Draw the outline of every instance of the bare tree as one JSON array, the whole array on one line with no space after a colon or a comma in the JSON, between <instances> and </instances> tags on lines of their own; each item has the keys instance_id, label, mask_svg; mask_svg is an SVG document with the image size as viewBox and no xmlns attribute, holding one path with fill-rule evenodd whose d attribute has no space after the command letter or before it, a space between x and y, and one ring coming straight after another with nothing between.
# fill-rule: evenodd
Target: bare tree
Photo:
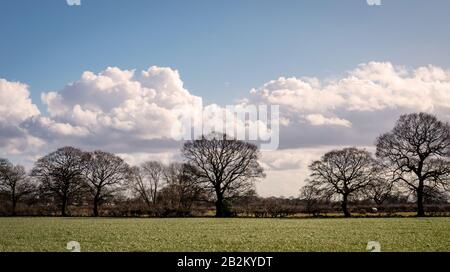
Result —
<instances>
[{"instance_id":1,"label":"bare tree","mask_svg":"<svg viewBox=\"0 0 450 272\"><path fill-rule=\"evenodd\" d=\"M314 216L318 216L320 212L320 208L319 206L323 201L326 197L325 198L323 194L321 194L320 188L316 188L315 186L311 185L306 185L301 188L300 194L300 198L304 201L305 207L305 211L310 214Z\"/></svg>"},{"instance_id":2,"label":"bare tree","mask_svg":"<svg viewBox=\"0 0 450 272\"><path fill-rule=\"evenodd\" d=\"M13 165L12 163L5 159L0 158L0 191L4 191L8 194L11 201L11 213L13 216L16 215L16 207L19 200L24 197L31 194L35 191L35 187L27 175L24 167L19 165Z\"/></svg>"},{"instance_id":3,"label":"bare tree","mask_svg":"<svg viewBox=\"0 0 450 272\"><path fill-rule=\"evenodd\" d=\"M377 176L374 177L373 182L372 182L365 188L364 193L366 196L372 200L379 206L381 205L392 196L394 191L395 191L395 187L394 182L393 182L389 179L385 178L381 173L377 171Z\"/></svg>"},{"instance_id":4,"label":"bare tree","mask_svg":"<svg viewBox=\"0 0 450 272\"><path fill-rule=\"evenodd\" d=\"M229 138L224 134L216 134L214 133L207 136L202 136L200 139L186 142L182 149L182 153L187 163L196 169L196 177L205 189L215 194L216 216L219 217L227 216L225 201L234 197L240 195L253 188L255 179L264 177L264 172L258 161L260 154L257 146L253 144Z\"/></svg>"},{"instance_id":5,"label":"bare tree","mask_svg":"<svg viewBox=\"0 0 450 272\"><path fill-rule=\"evenodd\" d=\"M439 188L433 187L426 187L424 193L424 203L428 204L432 204L447 203L449 198L448 193L444 191Z\"/></svg>"},{"instance_id":6,"label":"bare tree","mask_svg":"<svg viewBox=\"0 0 450 272\"><path fill-rule=\"evenodd\" d=\"M178 163L173 163L167 167L165 173L165 177L167 185L161 192L161 197L165 205L176 211L177 215L181 215L184 216L189 214L194 201L199 200L204 200L205 192L199 185L196 179L195 169L188 164Z\"/></svg>"},{"instance_id":7,"label":"bare tree","mask_svg":"<svg viewBox=\"0 0 450 272\"><path fill-rule=\"evenodd\" d=\"M150 208L156 205L157 201L157 196L158 192L161 188L165 179L165 167L162 163L155 161L149 161L145 162L138 167L133 167L132 171L133 175L130 180L132 189L132 191L140 197L146 204Z\"/></svg>"},{"instance_id":8,"label":"bare tree","mask_svg":"<svg viewBox=\"0 0 450 272\"><path fill-rule=\"evenodd\" d=\"M148 208L152 208L151 193L147 183L146 177L141 167L136 166L131 168L132 177L130 178L129 182L130 188L133 194L137 197L144 201Z\"/></svg>"},{"instance_id":9,"label":"bare tree","mask_svg":"<svg viewBox=\"0 0 450 272\"><path fill-rule=\"evenodd\" d=\"M310 178L308 181L308 186L312 186L314 190L324 196L337 196L341 198L341 206L345 217L350 217L351 215L348 209L348 204L349 198L354 196L371 183L376 173L375 161L368 151L354 148L347 148L340 150L335 150L327 153L319 160L312 163L309 167L311 171Z\"/></svg>"},{"instance_id":10,"label":"bare tree","mask_svg":"<svg viewBox=\"0 0 450 272\"><path fill-rule=\"evenodd\" d=\"M93 199L93 215L98 216L100 207L108 198L113 196L117 191L121 190L121 186L127 181L130 176L130 168L126 162L125 162L119 157L113 154L101 151L95 151L93 152L85 153L83 160L84 163L83 172L88 187Z\"/></svg>"},{"instance_id":11,"label":"bare tree","mask_svg":"<svg viewBox=\"0 0 450 272\"><path fill-rule=\"evenodd\" d=\"M161 162L153 161L149 161L142 164L141 167L145 176L146 176L147 180L147 188L151 198L153 204L155 205L157 201L157 194L158 192L161 188L163 184L164 179L165 167Z\"/></svg>"},{"instance_id":12,"label":"bare tree","mask_svg":"<svg viewBox=\"0 0 450 272\"><path fill-rule=\"evenodd\" d=\"M434 116L426 113L415 113L401 116L397 122L393 130L378 137L376 144L377 148L376 155L390 166L396 181L400 181L404 185L415 193L417 200L417 216L425 216L425 212L423 203L426 192L439 188L447 190L449 185L450 165L448 158L450 152L450 128L448 124L440 121Z\"/></svg>"},{"instance_id":13,"label":"bare tree","mask_svg":"<svg viewBox=\"0 0 450 272\"><path fill-rule=\"evenodd\" d=\"M36 162L31 175L39 181L41 190L44 194L48 194L59 199L61 213L62 217L67 215L67 205L72 198L81 193L84 186L82 171L83 167L83 153L81 150L71 147L64 147L41 158Z\"/></svg>"}]
</instances>

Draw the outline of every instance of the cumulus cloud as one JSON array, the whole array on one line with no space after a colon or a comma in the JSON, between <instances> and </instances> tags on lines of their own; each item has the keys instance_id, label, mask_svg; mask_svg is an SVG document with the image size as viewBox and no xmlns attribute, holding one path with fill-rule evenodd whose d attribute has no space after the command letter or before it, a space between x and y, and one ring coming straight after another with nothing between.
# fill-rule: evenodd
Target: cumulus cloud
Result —
<instances>
[{"instance_id":1,"label":"cumulus cloud","mask_svg":"<svg viewBox=\"0 0 450 272\"><path fill-rule=\"evenodd\" d=\"M5 124L16 124L16 125L30 117L40 114L39 110L32 102L29 96L30 96L27 85L19 82L10 82L4 79L0 78L0 123Z\"/></svg>"},{"instance_id":2,"label":"cumulus cloud","mask_svg":"<svg viewBox=\"0 0 450 272\"><path fill-rule=\"evenodd\" d=\"M40 114L37 106L32 103L27 85L19 82L11 82L4 79L0 78L0 150L7 154L19 154L29 148L37 148L43 145L43 141L38 138L31 136L24 130L19 127L20 124L27 119Z\"/></svg>"},{"instance_id":3,"label":"cumulus cloud","mask_svg":"<svg viewBox=\"0 0 450 272\"><path fill-rule=\"evenodd\" d=\"M359 66L340 79L323 82L316 78L286 78L282 77L276 80L272 80L260 87L251 91L252 100L258 102L279 104L283 106L285 115L291 119L297 119L310 122L315 125L341 125L349 127L349 121L339 118L338 114L342 112L371 112L396 109L407 109L416 111L439 112L450 113L450 71L430 65L413 70L409 70L403 67L395 66L388 62L371 62Z\"/></svg>"},{"instance_id":4,"label":"cumulus cloud","mask_svg":"<svg viewBox=\"0 0 450 272\"><path fill-rule=\"evenodd\" d=\"M175 147L180 139L186 139L192 128L197 132L197 136L214 130L234 134L235 130L246 131L256 128L262 137L268 138L269 130L267 124L257 120L247 120L245 116L234 118L230 123L229 116L234 116L232 109L214 104L203 106L202 98L191 94L184 86L178 71L165 67L152 66L147 70L138 73L133 70L122 70L116 67L110 67L97 74L89 71L84 72L78 80L65 86L62 90L43 93L41 97L43 102L47 107L48 116L41 115L33 116L22 122L21 127L27 130L30 134L45 140L50 143L69 144L90 148L106 148L115 152L132 152L151 151L160 146L162 140L168 145ZM245 110L246 105L236 105L235 110Z\"/></svg>"},{"instance_id":5,"label":"cumulus cloud","mask_svg":"<svg viewBox=\"0 0 450 272\"><path fill-rule=\"evenodd\" d=\"M170 138L175 127L180 126L178 119L181 112L176 111L177 108L184 108L186 114L201 106L202 101L200 97L193 96L184 88L178 72L169 68L162 68L153 66L136 77L135 71L124 70L114 67L110 67L97 75L91 72L84 72L79 80L68 85L59 92L51 92L42 94L42 100L47 105L49 113L56 123L52 123L45 120L40 122L44 125L59 126L59 131L67 133L74 132L72 136L83 136L108 137L112 135L121 135L141 139L147 139Z\"/></svg>"},{"instance_id":6,"label":"cumulus cloud","mask_svg":"<svg viewBox=\"0 0 450 272\"><path fill-rule=\"evenodd\" d=\"M0 79L0 147L2 154L21 154L28 158L35 157L63 145L74 145L88 150L99 149L117 153L133 165L149 159L159 159L168 162L180 159L178 151L182 143L179 139L186 131L186 120L199 119L204 121L204 128L220 130L232 134L238 127L248 131L252 127L257 128L262 136L267 135L270 131L262 121L235 119L233 123L222 123L230 114L230 109L218 104L203 105L202 98L194 95L185 88L179 72L171 68L154 66L141 72L110 67L99 73L87 71L81 74L80 78L59 90L46 92L40 96L48 114L42 114L30 98L27 84ZM371 146L378 135L392 128L400 114L421 111L437 114L443 120L450 120L450 71L432 65L411 69L386 62L372 62L360 65L341 78L326 80L310 77L280 77L252 90L249 96L235 103L236 109L257 105L280 105L280 150L270 153L264 152L261 161L269 176L257 186L263 195L296 195L301 182L307 175L307 166L313 158L317 158L331 148L341 146Z\"/></svg>"}]
</instances>

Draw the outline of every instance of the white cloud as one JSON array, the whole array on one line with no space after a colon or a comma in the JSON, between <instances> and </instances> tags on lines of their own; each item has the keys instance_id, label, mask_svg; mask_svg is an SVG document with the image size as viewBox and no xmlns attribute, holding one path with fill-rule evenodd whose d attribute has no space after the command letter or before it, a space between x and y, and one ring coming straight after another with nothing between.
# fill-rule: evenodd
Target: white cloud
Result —
<instances>
[{"instance_id":1,"label":"white cloud","mask_svg":"<svg viewBox=\"0 0 450 272\"><path fill-rule=\"evenodd\" d=\"M26 129L30 132L37 136L48 139L53 138L68 136L86 136L89 134L88 130L84 127L74 126L69 123L56 122L52 119L44 116L36 116L26 120L26 121L21 124L21 127Z\"/></svg>"},{"instance_id":2,"label":"white cloud","mask_svg":"<svg viewBox=\"0 0 450 272\"><path fill-rule=\"evenodd\" d=\"M144 153L140 152L134 153L122 153L116 154L119 156L131 165L135 166L147 161L159 161L167 165L174 162L181 162L181 157L178 149L172 149L174 150L159 151L151 153Z\"/></svg>"},{"instance_id":3,"label":"white cloud","mask_svg":"<svg viewBox=\"0 0 450 272\"><path fill-rule=\"evenodd\" d=\"M122 70L116 67L110 67L97 74L88 71L83 73L80 79L66 86L58 92L50 92L42 94L42 101L47 107L50 117L40 116L27 120L24 126L34 135L46 138L51 141L62 137L64 141L70 140L76 143L96 142L100 139L107 144L119 141L128 143L131 150L141 151L146 141L166 139L179 140L184 132L186 121L192 119L203 120L203 123L192 124L201 131L202 124L206 133L210 127L220 131L229 132L234 131L235 126L242 128L249 127L249 123L239 119L230 124L224 125L228 109L224 107L214 104L203 107L202 98L193 95L185 89L178 71L165 67L152 66L147 70L138 74L133 70ZM258 128L262 135L268 134L267 127L260 122L250 121ZM141 140L141 145L135 144Z\"/></svg>"},{"instance_id":4,"label":"white cloud","mask_svg":"<svg viewBox=\"0 0 450 272\"><path fill-rule=\"evenodd\" d=\"M81 4L81 0L66 0L66 3L70 6L80 6Z\"/></svg>"},{"instance_id":5,"label":"white cloud","mask_svg":"<svg viewBox=\"0 0 450 272\"><path fill-rule=\"evenodd\" d=\"M34 158L62 145L71 144L88 150L99 149L117 153L133 165L145 160L156 159L168 162L180 159L178 151L181 143L170 139L182 133L184 118L204 115L207 127L219 128L227 114L227 108L216 104L210 104L203 108L202 98L191 94L184 86L178 71L168 68L154 66L141 72L110 67L99 73L84 72L79 79L57 91L43 93L41 98L49 114L41 114L30 98L27 84L0 79L0 150L2 155L15 154L24 158ZM267 178L257 185L261 195L296 195L307 173L307 165L322 154L334 147L354 145L359 146L370 146L379 134L390 129L401 113L424 111L434 113L443 120L450 121L450 71L434 66L425 66L412 70L386 62L371 62L360 65L341 78L330 80L321 80L312 77L308 78L283 77L270 81L258 88L252 90L250 96L235 104L239 107L254 104L280 105L282 127L280 141L282 149L270 153L264 152L261 161L267 172ZM236 119L236 123L222 129L228 132L236 126L249 128L249 123ZM256 126L264 132L264 124L256 122Z\"/></svg>"},{"instance_id":6,"label":"white cloud","mask_svg":"<svg viewBox=\"0 0 450 272\"><path fill-rule=\"evenodd\" d=\"M202 99L191 94L184 88L178 72L169 68L162 68L154 66L135 77L135 71L124 70L114 67L110 67L98 74L90 72L84 72L79 80L68 85L59 92L49 92L42 95L43 102L47 105L49 114L56 124L52 123L56 131L61 131L64 136L72 132L72 136L105 137L105 141L111 137L117 138L121 136L134 139L149 140L153 139L170 138L174 129L181 126L179 119L181 114L189 114L202 106ZM178 112L176 108L184 108L185 112ZM43 124L50 123L44 120Z\"/></svg>"},{"instance_id":7,"label":"white cloud","mask_svg":"<svg viewBox=\"0 0 450 272\"><path fill-rule=\"evenodd\" d=\"M40 113L36 105L33 104L29 96L28 85L18 82L11 82L0 78L0 150L7 155L14 154L19 154L28 149L40 148L43 144L43 141L35 137L28 135L25 130L21 129L19 126L23 121L31 117L39 115Z\"/></svg>"},{"instance_id":8,"label":"white cloud","mask_svg":"<svg viewBox=\"0 0 450 272\"><path fill-rule=\"evenodd\" d=\"M350 122L339 117L338 113L347 112L372 112L385 110L400 109L417 111L440 112L450 113L450 72L438 67L432 66L421 67L412 71L402 67L396 67L388 62L371 62L367 64L361 64L341 79L321 82L318 78L281 78L269 82L258 88L251 91L252 96L251 100L266 103L280 104L284 109L284 116L290 119L306 120L315 125L341 125L349 127Z\"/></svg>"},{"instance_id":9,"label":"white cloud","mask_svg":"<svg viewBox=\"0 0 450 272\"><path fill-rule=\"evenodd\" d=\"M289 149L274 151L262 152L261 163L265 169L266 174L266 178L257 183L257 189L259 195L266 196L283 196L287 197L299 195L299 191L308 175L308 165L313 161L318 159L326 152L333 148L339 148L334 146L320 146L312 148L307 148Z\"/></svg>"},{"instance_id":10,"label":"white cloud","mask_svg":"<svg viewBox=\"0 0 450 272\"><path fill-rule=\"evenodd\" d=\"M333 149L341 149L349 146L335 146L325 145L323 146L319 146L307 148L286 149L274 151L262 152L261 163L265 169L266 174L266 178L256 184L258 194L268 197L269 196L286 196L284 197L298 196L300 188L305 184L305 180L309 175L309 166L312 162L321 158L321 156ZM371 146L359 146L364 149L374 153L374 148Z\"/></svg>"},{"instance_id":11,"label":"white cloud","mask_svg":"<svg viewBox=\"0 0 450 272\"><path fill-rule=\"evenodd\" d=\"M317 126L326 125L334 125L347 127L351 127L351 122L345 119L338 118L334 117L328 118L324 116L321 114L309 114L304 118L308 121L313 125Z\"/></svg>"},{"instance_id":12,"label":"white cloud","mask_svg":"<svg viewBox=\"0 0 450 272\"><path fill-rule=\"evenodd\" d=\"M39 110L32 102L29 96L28 85L18 82L10 82L4 79L0 78L0 122L4 124L6 123L11 124L16 124L16 125L30 117L40 114Z\"/></svg>"}]
</instances>

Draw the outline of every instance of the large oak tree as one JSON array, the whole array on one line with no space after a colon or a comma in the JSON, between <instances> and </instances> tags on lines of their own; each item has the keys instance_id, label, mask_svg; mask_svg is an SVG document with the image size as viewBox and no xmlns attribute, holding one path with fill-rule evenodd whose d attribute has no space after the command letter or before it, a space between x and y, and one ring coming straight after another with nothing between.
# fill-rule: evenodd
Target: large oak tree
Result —
<instances>
[{"instance_id":1,"label":"large oak tree","mask_svg":"<svg viewBox=\"0 0 450 272\"><path fill-rule=\"evenodd\" d=\"M228 213L225 201L242 194L253 188L255 179L264 177L264 172L258 161L260 154L258 147L253 144L228 137L224 134L213 133L185 143L182 149L182 153L187 163L195 168L196 178L204 188L213 194L216 208L216 217L228 216Z\"/></svg>"},{"instance_id":2,"label":"large oak tree","mask_svg":"<svg viewBox=\"0 0 450 272\"><path fill-rule=\"evenodd\" d=\"M339 197L341 201L341 206L345 217L350 217L351 214L348 208L348 203L350 198L356 195L373 182L376 172L376 162L368 151L355 148L346 148L341 150L334 150L327 153L319 160L314 162L309 166L311 173L308 181L308 185L316 194L320 194L324 198Z\"/></svg>"},{"instance_id":3,"label":"large oak tree","mask_svg":"<svg viewBox=\"0 0 450 272\"><path fill-rule=\"evenodd\" d=\"M402 115L391 132L386 133L377 138L376 144L377 148L376 155L390 166L394 177L393 181L399 181L408 188L413 191L417 199L417 216L425 216L425 211L423 203L427 193L432 191L448 189L450 172L450 165L448 157L450 152L450 128L448 124L438 120L435 116L425 113L414 113L412 114Z\"/></svg>"},{"instance_id":4,"label":"large oak tree","mask_svg":"<svg viewBox=\"0 0 450 272\"><path fill-rule=\"evenodd\" d=\"M130 178L131 172L129 165L121 158L111 153L100 151L95 151L93 152L85 153L83 160L83 174L87 183L88 188L93 200L93 216L99 216L99 207L109 198L114 196L114 194L122 189L122 185Z\"/></svg>"},{"instance_id":5,"label":"large oak tree","mask_svg":"<svg viewBox=\"0 0 450 272\"><path fill-rule=\"evenodd\" d=\"M73 147L63 147L41 158L36 162L31 175L38 180L40 184L40 189L43 194L52 196L59 200L61 215L66 217L67 213L67 208L69 201L82 192L85 186L84 179L82 172L83 168L83 152L80 150Z\"/></svg>"}]
</instances>

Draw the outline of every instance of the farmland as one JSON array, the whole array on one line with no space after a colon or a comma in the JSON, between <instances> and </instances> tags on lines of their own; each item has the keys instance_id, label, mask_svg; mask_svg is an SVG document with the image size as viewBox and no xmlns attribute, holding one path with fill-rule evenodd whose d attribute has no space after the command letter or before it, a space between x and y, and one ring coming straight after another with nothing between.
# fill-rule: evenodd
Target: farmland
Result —
<instances>
[{"instance_id":1,"label":"farmland","mask_svg":"<svg viewBox=\"0 0 450 272\"><path fill-rule=\"evenodd\" d=\"M366 251L367 241L379 241L382 251L450 251L450 218L363 218L345 219L341 218L329 219L255 219L243 218L227 219L205 218L142 219L80 218L0 218L0 251L45 251L67 251L66 244L70 241L80 242L81 251L99 251L103 252L120 251L181 251L185 252L198 251L359 251Z\"/></svg>"}]
</instances>

